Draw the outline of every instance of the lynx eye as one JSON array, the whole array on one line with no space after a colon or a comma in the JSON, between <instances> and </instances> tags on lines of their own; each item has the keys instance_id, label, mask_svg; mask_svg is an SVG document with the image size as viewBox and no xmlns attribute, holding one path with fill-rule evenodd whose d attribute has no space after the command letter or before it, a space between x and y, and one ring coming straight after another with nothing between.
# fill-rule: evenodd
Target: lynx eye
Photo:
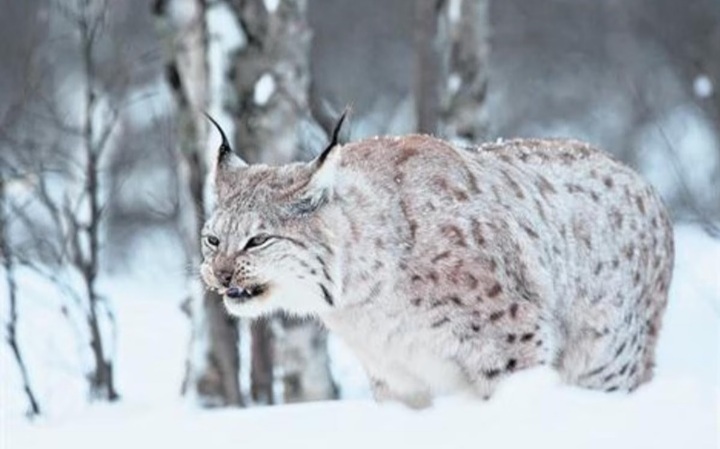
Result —
<instances>
[{"instance_id":1,"label":"lynx eye","mask_svg":"<svg viewBox=\"0 0 720 449\"><path fill-rule=\"evenodd\" d=\"M218 246L220 242L218 238L212 235L209 235L205 237L205 240L208 245L212 247L216 247Z\"/></svg>"},{"instance_id":2,"label":"lynx eye","mask_svg":"<svg viewBox=\"0 0 720 449\"><path fill-rule=\"evenodd\" d=\"M261 246L269 240L272 237L266 234L261 234L255 236L248 240L247 245L246 243L245 249L249 249L255 247Z\"/></svg>"}]
</instances>

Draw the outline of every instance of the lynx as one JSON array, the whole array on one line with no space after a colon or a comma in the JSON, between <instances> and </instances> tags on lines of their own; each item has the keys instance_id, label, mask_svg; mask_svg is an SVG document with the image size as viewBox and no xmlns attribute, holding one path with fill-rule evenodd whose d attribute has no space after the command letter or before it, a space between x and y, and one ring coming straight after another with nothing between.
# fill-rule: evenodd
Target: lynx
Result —
<instances>
[{"instance_id":1,"label":"lynx","mask_svg":"<svg viewBox=\"0 0 720 449\"><path fill-rule=\"evenodd\" d=\"M427 407L438 394L462 391L489 398L501 380L512 373L542 364L555 368L564 382L592 389L629 392L651 379L655 348L668 293L673 263L673 234L668 214L656 192L628 167L579 140L521 139L464 148L427 135L374 138L341 145L334 140L314 161L280 166L248 165L235 155L218 125L223 141L218 152L214 176L217 207L204 227L202 277L209 288L218 289L230 314L251 318L276 311L316 317L348 344L367 370L376 400L396 399L412 407Z\"/></svg>"}]
</instances>

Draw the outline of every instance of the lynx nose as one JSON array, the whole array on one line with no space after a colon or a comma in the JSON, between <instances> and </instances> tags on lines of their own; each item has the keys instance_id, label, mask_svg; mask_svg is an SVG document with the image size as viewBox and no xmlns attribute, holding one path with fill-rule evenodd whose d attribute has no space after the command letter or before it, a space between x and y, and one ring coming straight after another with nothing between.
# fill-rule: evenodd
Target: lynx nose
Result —
<instances>
[{"instance_id":1,"label":"lynx nose","mask_svg":"<svg viewBox=\"0 0 720 449\"><path fill-rule=\"evenodd\" d=\"M224 287L229 287L231 283L233 275L233 270L221 269L215 272L215 275L219 283Z\"/></svg>"}]
</instances>

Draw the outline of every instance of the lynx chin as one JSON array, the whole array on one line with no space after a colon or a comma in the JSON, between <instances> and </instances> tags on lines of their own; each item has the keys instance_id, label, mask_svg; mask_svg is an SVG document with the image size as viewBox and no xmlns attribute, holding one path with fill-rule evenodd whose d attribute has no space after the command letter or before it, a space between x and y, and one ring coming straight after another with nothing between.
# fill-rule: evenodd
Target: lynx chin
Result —
<instances>
[{"instance_id":1,"label":"lynx chin","mask_svg":"<svg viewBox=\"0 0 720 449\"><path fill-rule=\"evenodd\" d=\"M462 148L429 136L380 137L339 145L336 138L341 120L329 146L313 161L282 166L248 165L233 153L224 135L215 166L216 209L204 227L202 277L209 288L218 289L230 314L252 318L278 310L293 314L315 316L349 345L366 368L377 400L394 399L413 407L427 407L438 393L465 391L488 399L502 379L514 372L544 364L552 366L566 383L607 391L631 391L651 379L655 349L670 284L673 262L673 233L668 214L656 192L631 169L584 143L572 140L532 139L485 144L475 148Z\"/></svg>"}]
</instances>

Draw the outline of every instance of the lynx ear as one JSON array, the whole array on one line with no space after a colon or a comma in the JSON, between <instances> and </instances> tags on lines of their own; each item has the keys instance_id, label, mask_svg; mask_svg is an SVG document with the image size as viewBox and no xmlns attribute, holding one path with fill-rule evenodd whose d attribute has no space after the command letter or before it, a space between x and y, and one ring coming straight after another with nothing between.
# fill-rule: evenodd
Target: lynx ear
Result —
<instances>
[{"instance_id":1,"label":"lynx ear","mask_svg":"<svg viewBox=\"0 0 720 449\"><path fill-rule=\"evenodd\" d=\"M289 207L289 213L292 215L305 215L314 212L325 204L330 200L336 180L336 164L332 161L328 161L328 157L334 148L338 146L340 133L343 124L347 116L351 110L348 105L337 121L332 132L330 141L318 157L309 163L309 168L312 172L310 179L307 185L303 190L301 195L292 202Z\"/></svg>"},{"instance_id":2,"label":"lynx ear","mask_svg":"<svg viewBox=\"0 0 720 449\"><path fill-rule=\"evenodd\" d=\"M338 177L337 178L338 158L332 158L328 159L327 155L333 147L337 145L337 135L344 117L344 113L337 125L333 134L333 140L323 153L326 157L320 157L308 163L308 168L311 173L310 178L306 185L301 191L300 195L291 202L289 210L290 214L295 215L305 215L314 212L325 204L331 200Z\"/></svg>"},{"instance_id":3,"label":"lynx ear","mask_svg":"<svg viewBox=\"0 0 720 449\"><path fill-rule=\"evenodd\" d=\"M347 115L351 113L351 107L347 106L341 115L338 119L335 125L331 135L331 140L326 147L320 154L313 162L317 168L321 167L331 152L333 148L337 147L339 140L339 135Z\"/></svg>"},{"instance_id":4,"label":"lynx ear","mask_svg":"<svg viewBox=\"0 0 720 449\"><path fill-rule=\"evenodd\" d=\"M234 153L223 130L217 122L208 114L204 113L207 118L215 127L219 132L221 136L221 143L217 155L214 169L216 173L214 177L216 194L221 197L228 191L239 171L244 168L248 167L247 163Z\"/></svg>"}]
</instances>

